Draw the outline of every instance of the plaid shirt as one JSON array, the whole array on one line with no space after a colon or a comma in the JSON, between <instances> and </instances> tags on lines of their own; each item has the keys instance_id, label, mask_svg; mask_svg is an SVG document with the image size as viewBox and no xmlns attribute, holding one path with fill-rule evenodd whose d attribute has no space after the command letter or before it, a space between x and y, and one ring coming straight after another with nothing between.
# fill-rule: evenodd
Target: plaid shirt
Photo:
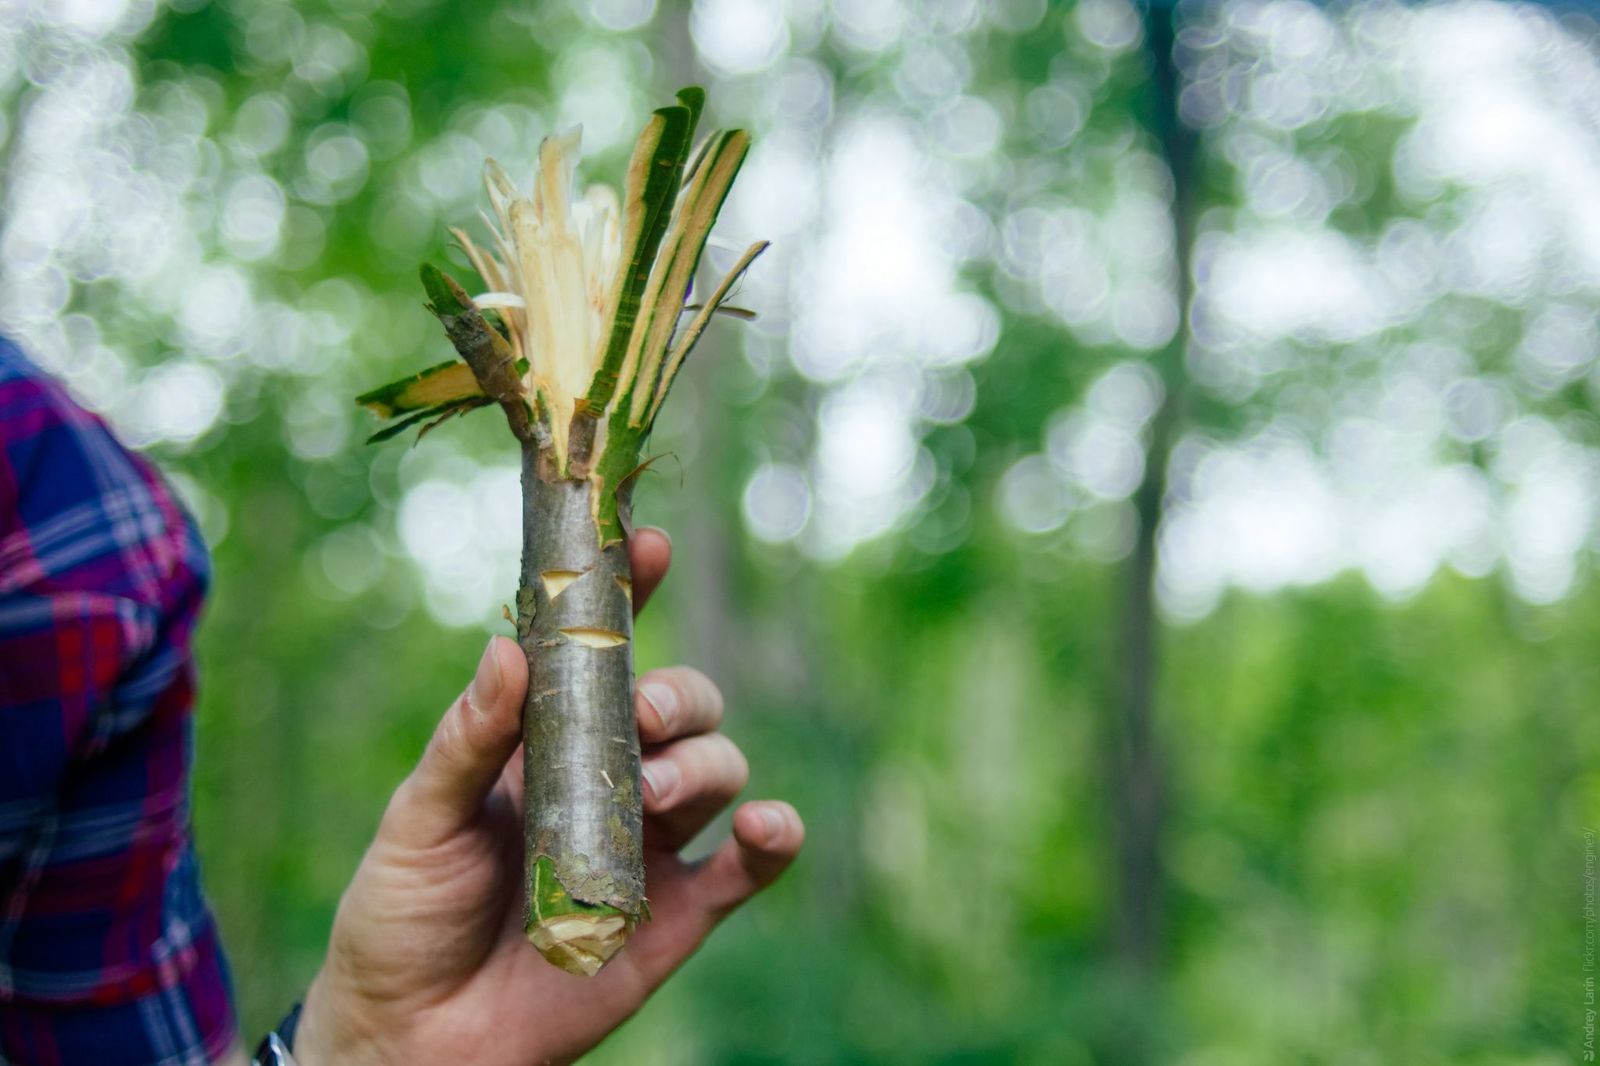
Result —
<instances>
[{"instance_id":1,"label":"plaid shirt","mask_svg":"<svg viewBox=\"0 0 1600 1066\"><path fill-rule=\"evenodd\" d=\"M205 590L209 566L202 541L151 465L121 447L103 425L0 338L0 1063L193 1066L219 1060L234 1041L235 1027L227 974L214 923L200 893L189 819L188 774L192 752L193 669L189 642Z\"/></svg>"}]
</instances>

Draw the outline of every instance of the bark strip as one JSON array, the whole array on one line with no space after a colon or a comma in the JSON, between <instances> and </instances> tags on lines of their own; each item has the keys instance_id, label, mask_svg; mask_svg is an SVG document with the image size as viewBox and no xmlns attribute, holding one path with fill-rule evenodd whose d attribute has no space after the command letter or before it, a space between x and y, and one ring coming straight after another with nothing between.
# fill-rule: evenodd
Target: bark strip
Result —
<instances>
[{"instance_id":1,"label":"bark strip","mask_svg":"<svg viewBox=\"0 0 1600 1066\"><path fill-rule=\"evenodd\" d=\"M510 343L489 323L459 283L430 264L421 266L420 275L431 302L428 307L442 323L449 338L464 362L468 364L483 393L501 405L515 436L525 443L535 438L531 414Z\"/></svg>"},{"instance_id":2,"label":"bark strip","mask_svg":"<svg viewBox=\"0 0 1600 1066\"><path fill-rule=\"evenodd\" d=\"M554 478L534 446L523 450L524 546L518 605L518 635L531 671L524 716L527 883L528 891L527 934L548 960L574 973L594 974L618 949L645 912L639 739L634 717L631 579L625 542L602 544L590 495L603 489L595 481Z\"/></svg>"}]
</instances>

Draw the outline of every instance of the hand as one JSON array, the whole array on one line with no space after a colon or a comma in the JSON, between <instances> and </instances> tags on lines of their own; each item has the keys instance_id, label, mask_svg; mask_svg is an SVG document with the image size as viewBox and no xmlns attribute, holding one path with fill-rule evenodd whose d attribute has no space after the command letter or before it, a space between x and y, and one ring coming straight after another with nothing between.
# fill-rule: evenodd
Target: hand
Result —
<instances>
[{"instance_id":1,"label":"hand","mask_svg":"<svg viewBox=\"0 0 1600 1066\"><path fill-rule=\"evenodd\" d=\"M744 788L749 770L737 746L719 733L722 697L709 678L686 666L653 671L640 678L635 709L644 749L644 847L651 914L615 959L594 978L573 977L545 961L524 936L521 715L528 678L525 658L514 641L500 636L491 640L470 686L445 714L415 771L399 786L337 912L326 958L307 995L293 1052L302 1065L390 1063L526 1064L574 1059L629 1017L735 907L780 876L800 848L805 830L793 807L777 801L745 803L733 815L733 836L702 862L686 863L677 852ZM670 561L666 535L646 527L629 542L638 609L660 582Z\"/></svg>"}]
</instances>

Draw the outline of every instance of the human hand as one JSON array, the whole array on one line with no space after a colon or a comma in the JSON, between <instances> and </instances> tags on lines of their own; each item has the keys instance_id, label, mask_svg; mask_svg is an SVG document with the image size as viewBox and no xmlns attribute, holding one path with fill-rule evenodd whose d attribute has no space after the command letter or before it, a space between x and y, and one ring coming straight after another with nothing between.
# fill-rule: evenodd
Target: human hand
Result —
<instances>
[{"instance_id":1,"label":"human hand","mask_svg":"<svg viewBox=\"0 0 1600 1066\"><path fill-rule=\"evenodd\" d=\"M526 660L514 641L500 636L490 641L472 684L445 714L416 769L399 786L337 912L325 960L306 997L293 1053L303 1066L391 1063L525 1064L571 1061L629 1017L735 907L778 877L797 854L805 830L793 807L778 801L745 803L734 812L733 833L708 859L689 864L678 851L744 788L749 770L737 747L718 732L723 698L709 678L686 666L648 672L640 678L635 710L644 748L644 847L651 915L615 959L594 978L575 977L546 962L524 936L521 712L528 682ZM666 535L645 527L629 541L638 610L660 582L671 558Z\"/></svg>"}]
</instances>

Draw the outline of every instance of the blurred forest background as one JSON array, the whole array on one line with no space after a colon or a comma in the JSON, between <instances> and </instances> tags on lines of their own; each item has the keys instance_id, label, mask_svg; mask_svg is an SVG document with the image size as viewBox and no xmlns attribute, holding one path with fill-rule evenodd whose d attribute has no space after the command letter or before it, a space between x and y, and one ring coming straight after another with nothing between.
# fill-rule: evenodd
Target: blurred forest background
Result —
<instances>
[{"instance_id":1,"label":"blurred forest background","mask_svg":"<svg viewBox=\"0 0 1600 1066\"><path fill-rule=\"evenodd\" d=\"M641 623L640 668L690 661L722 683L758 795L792 798L811 827L806 855L773 894L736 916L671 986L595 1055L595 1062L1538 1063L1576 1060L1582 1038L1585 834L1600 823L1600 523L1600 79L1596 24L1575 5L1188 3L1146 11L1124 0L485 0L0 0L0 327L170 471L204 525L217 570L202 641L195 822L251 1040L299 996L318 963L334 907L388 796L465 680L515 588L518 509L514 445L492 415L448 424L422 444L370 447L355 393L450 355L415 280L422 258L463 263L444 227L475 224L485 154L526 175L540 135L581 121L590 180L616 181L638 125L682 83L707 85L712 121L751 129L756 146L717 232L734 244L774 240L739 297L761 320L715 325L666 411L636 513L675 537L674 574Z\"/></svg>"}]
</instances>

